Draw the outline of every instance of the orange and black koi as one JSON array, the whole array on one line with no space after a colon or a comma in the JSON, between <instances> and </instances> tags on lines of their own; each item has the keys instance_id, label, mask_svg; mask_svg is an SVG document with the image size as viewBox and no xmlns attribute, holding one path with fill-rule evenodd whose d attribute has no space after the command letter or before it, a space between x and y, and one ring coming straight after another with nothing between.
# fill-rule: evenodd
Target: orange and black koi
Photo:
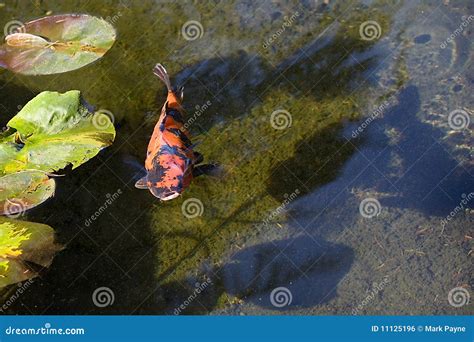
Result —
<instances>
[{"instance_id":1,"label":"orange and black koi","mask_svg":"<svg viewBox=\"0 0 474 342\"><path fill-rule=\"evenodd\" d=\"M170 80L167 71L161 64L157 64L153 70L154 74L164 82L168 91L167 100L163 106L159 120L156 124L148 146L145 164L147 175L138 181L135 186L141 189L149 189L152 194L161 200L165 201L173 199L179 196L189 185L194 176L198 175L199 167L195 166L203 160L202 155L193 151L193 146L191 142L189 133L184 125L182 104L183 92L181 87L179 97L171 86Z\"/></svg>"}]
</instances>

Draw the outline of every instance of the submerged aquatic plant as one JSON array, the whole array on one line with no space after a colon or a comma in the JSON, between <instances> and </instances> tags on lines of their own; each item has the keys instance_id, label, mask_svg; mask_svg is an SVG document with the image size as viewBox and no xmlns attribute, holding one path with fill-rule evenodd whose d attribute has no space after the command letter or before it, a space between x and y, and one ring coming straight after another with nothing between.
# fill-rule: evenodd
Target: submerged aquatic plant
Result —
<instances>
[{"instance_id":1,"label":"submerged aquatic plant","mask_svg":"<svg viewBox=\"0 0 474 342\"><path fill-rule=\"evenodd\" d=\"M0 48L0 65L14 72L29 75L45 75L66 72L80 68L102 57L113 46L116 36L116 32L112 25L104 20L93 16L82 14L64 14L41 18L24 24L5 37L5 42Z\"/></svg>"}]
</instances>

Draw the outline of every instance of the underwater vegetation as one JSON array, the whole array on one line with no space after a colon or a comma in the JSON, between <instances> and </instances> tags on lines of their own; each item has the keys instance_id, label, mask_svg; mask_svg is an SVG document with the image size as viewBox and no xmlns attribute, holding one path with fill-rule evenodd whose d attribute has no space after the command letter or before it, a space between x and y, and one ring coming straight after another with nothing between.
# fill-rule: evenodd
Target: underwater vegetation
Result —
<instances>
[{"instance_id":1,"label":"underwater vegetation","mask_svg":"<svg viewBox=\"0 0 474 342\"><path fill-rule=\"evenodd\" d=\"M156 276L169 292L175 293L172 288L177 280L186 283L186 279L205 273L217 274L214 283L221 284L222 269L228 269L230 265L222 264L222 256L244 248L252 237L264 234L269 227L285 220L284 211L265 224L260 223L285 201L294 195L301 196L336 178L339 170L355 151L358 141L349 144L341 136L343 120L355 120L362 115L361 109L367 104L363 95L368 90L355 86L366 78L364 73L376 62L371 56L359 59L357 63L351 63L351 58L341 46L346 47L347 51L364 51L374 44L359 39L358 24L366 20L366 13L355 11L347 21L353 25L338 25L332 41L302 55L293 56L299 63L284 60L273 66L264 59L243 52L225 59L217 58L193 65L186 70L186 75L193 75L186 83L187 92L192 93L213 89L220 68L232 68L245 65L242 74L250 73L255 64L265 71L266 78L256 80L245 89L247 94L264 93L263 98L240 98L236 106L246 113L221 123L209 123L205 118L199 122L199 127L190 126L203 134L200 151L211 160L217 160L226 167L224 179L197 179L183 200L167 204L154 213L152 220L156 236L167 236L156 240L158 262ZM228 293L241 298L248 298L252 295L245 291L229 289L218 294L218 306L229 302ZM374 10L373 16L387 30L390 22L387 16ZM224 92L222 96L225 110L233 105L231 96ZM273 121L269 113L277 111L278 116ZM193 82L193 76L203 81L204 85ZM306 91L295 93L293 85ZM181 210L185 215L175 215ZM205 271L198 266L210 269ZM332 23L327 19L326 25Z\"/></svg>"},{"instance_id":2,"label":"underwater vegetation","mask_svg":"<svg viewBox=\"0 0 474 342\"><path fill-rule=\"evenodd\" d=\"M44 267L49 266L55 253L61 248L54 241L54 230L47 225L17 220L24 212L41 204L55 194L56 186L54 178L57 172L70 167L74 169L95 156L102 149L112 144L115 137L115 129L111 120L107 114L91 111L91 106L82 99L80 91L72 90L63 94L56 92L44 91L31 100L11 119L6 123L6 127L0 135L0 215L5 215L10 218L0 220L0 289L8 285L28 279L37 275L28 264ZM101 57L112 46L115 36L115 31L109 24L97 18L84 15L61 15L34 20L16 29L20 32L9 34L0 50L0 65L18 73L29 74L49 74L63 72L82 67Z\"/></svg>"}]
</instances>

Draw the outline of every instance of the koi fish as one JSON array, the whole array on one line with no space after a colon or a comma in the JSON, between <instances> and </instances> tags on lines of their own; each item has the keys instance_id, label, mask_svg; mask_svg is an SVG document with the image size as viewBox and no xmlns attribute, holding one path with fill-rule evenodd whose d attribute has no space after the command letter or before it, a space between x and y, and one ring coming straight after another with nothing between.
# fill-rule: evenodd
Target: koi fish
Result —
<instances>
[{"instance_id":1,"label":"koi fish","mask_svg":"<svg viewBox=\"0 0 474 342\"><path fill-rule=\"evenodd\" d=\"M192 150L194 146L191 142L189 133L184 125L182 104L183 96L183 88L178 89L179 95L172 89L169 77L167 71L161 64L157 64L153 70L154 74L164 82L167 88L168 92L166 101L162 107L161 114L156 124L151 138L148 145L145 163L145 168L147 172L146 176L136 182L135 187L141 189L147 189L156 197L163 201L167 201L178 197L190 184L193 178L208 171L212 165L195 165L203 162L203 156L199 153Z\"/></svg>"}]
</instances>

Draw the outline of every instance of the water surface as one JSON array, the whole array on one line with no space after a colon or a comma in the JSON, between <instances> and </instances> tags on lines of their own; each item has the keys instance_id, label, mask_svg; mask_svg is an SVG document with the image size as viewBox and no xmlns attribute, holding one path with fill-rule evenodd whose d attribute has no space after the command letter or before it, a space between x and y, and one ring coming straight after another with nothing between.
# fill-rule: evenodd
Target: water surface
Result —
<instances>
[{"instance_id":1,"label":"water surface","mask_svg":"<svg viewBox=\"0 0 474 342\"><path fill-rule=\"evenodd\" d=\"M25 215L26 219L51 225L66 248L57 255L53 263L7 311L12 314L173 314L185 302L182 314L472 314L472 303L456 309L448 303L448 291L461 285L472 293L472 202L445 225L441 223L473 189L472 125L458 131L449 126L448 114L457 108L472 114L472 23L447 43L447 39L473 12L467 1L451 1L446 6L438 1L331 1L328 6L319 1L254 2L250 1L175 2L171 1L13 1L0 8L0 22L15 20L27 21L51 13L82 12L104 17L117 27L118 41L104 59L79 70L60 75L27 77L5 71L0 74L0 106L5 124L26 102L41 91L79 89L88 102L113 112L118 135L114 145L58 182L56 197ZM165 88L150 72L156 62L164 63L175 82L185 86L185 103L194 139L207 161L219 162L225 171L221 177L198 177L180 199L161 204L148 192L134 189L146 147L165 95ZM112 289L116 301L107 307L97 307L92 300L93 291L102 286ZM189 21L197 21L203 26L202 37L186 41L180 29ZM188 198L202 202L202 215L194 218L183 216L182 206ZM119 188L123 194L90 225L85 221ZM360 214L360 203L367 199L377 199L379 214L369 218ZM379 24L379 38L361 39L360 26L369 21ZM280 307L271 302L273 290L283 287L291 294L291 302ZM271 114L280 109L292 123L281 130L271 125Z\"/></svg>"}]
</instances>

